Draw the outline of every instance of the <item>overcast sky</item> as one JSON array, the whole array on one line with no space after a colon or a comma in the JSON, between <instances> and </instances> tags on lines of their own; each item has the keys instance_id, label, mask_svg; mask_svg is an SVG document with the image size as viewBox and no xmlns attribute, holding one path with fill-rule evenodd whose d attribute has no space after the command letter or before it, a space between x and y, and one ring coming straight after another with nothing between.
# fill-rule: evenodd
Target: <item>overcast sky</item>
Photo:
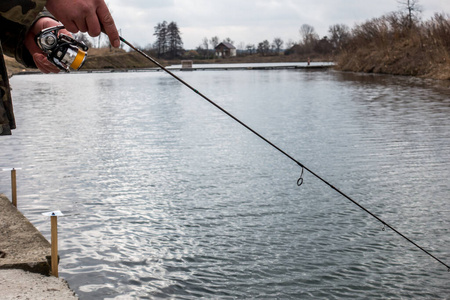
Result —
<instances>
[{"instance_id":1,"label":"overcast sky","mask_svg":"<svg viewBox=\"0 0 450 300\"><path fill-rule=\"evenodd\" d=\"M200 45L204 37L210 38L217 35L221 41L228 37L232 39L237 47L241 43L248 44L257 44L267 39L272 42L274 38L279 37L286 41L298 41L300 37L299 30L302 24L308 24L314 27L320 37L327 35L329 26L336 24L346 24L351 28L356 24L387 13L399 10L398 0L267 0L117 0L106 0L115 20L117 26L121 31L123 37L136 45L145 46L155 41L153 34L155 25L163 21L176 22L180 29L185 49L194 49ZM428 19L436 12L450 13L450 0L418 0L422 10L422 19Z\"/></svg>"}]
</instances>

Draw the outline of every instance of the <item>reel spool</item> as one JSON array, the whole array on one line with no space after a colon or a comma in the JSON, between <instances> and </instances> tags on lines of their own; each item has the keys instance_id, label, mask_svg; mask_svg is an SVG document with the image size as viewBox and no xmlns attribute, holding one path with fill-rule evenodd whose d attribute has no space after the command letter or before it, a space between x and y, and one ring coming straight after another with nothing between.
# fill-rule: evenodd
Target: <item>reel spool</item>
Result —
<instances>
[{"instance_id":1,"label":"reel spool","mask_svg":"<svg viewBox=\"0 0 450 300\"><path fill-rule=\"evenodd\" d=\"M79 70L83 65L87 56L88 47L83 42L79 42L67 35L58 32L65 27L63 25L59 25L42 30L35 38L37 44L47 55L48 60L62 70L66 72L70 72L70 68L74 70Z\"/></svg>"}]
</instances>

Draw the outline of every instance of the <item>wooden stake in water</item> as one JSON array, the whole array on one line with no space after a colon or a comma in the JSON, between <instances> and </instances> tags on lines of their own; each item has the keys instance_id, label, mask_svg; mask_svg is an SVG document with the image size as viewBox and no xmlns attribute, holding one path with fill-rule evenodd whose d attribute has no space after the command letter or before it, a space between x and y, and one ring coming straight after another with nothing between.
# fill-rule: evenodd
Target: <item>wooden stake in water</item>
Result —
<instances>
[{"instance_id":1,"label":"wooden stake in water","mask_svg":"<svg viewBox=\"0 0 450 300\"><path fill-rule=\"evenodd\" d=\"M16 169L13 168L11 171L11 180L12 198L12 203L17 209L17 193L16 176Z\"/></svg>"}]
</instances>

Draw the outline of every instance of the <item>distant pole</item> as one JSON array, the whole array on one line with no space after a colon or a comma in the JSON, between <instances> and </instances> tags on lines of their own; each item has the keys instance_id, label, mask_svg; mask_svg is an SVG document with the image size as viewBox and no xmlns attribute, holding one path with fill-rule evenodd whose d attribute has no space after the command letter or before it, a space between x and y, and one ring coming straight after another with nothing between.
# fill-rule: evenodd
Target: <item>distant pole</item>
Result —
<instances>
[{"instance_id":1,"label":"distant pole","mask_svg":"<svg viewBox=\"0 0 450 300\"><path fill-rule=\"evenodd\" d=\"M12 167L11 174L11 180L12 198L12 203L17 209L17 193L16 176L16 170L13 168Z\"/></svg>"},{"instance_id":2,"label":"distant pole","mask_svg":"<svg viewBox=\"0 0 450 300\"><path fill-rule=\"evenodd\" d=\"M52 214L51 219L51 261L52 275L56 277L59 277L58 270L58 242L57 221L57 216Z\"/></svg>"}]
</instances>

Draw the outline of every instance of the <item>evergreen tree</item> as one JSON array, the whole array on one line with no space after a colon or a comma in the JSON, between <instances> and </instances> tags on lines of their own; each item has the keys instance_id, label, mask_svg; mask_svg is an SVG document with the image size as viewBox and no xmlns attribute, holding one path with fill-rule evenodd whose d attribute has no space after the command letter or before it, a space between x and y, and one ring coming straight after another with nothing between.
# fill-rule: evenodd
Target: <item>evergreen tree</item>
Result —
<instances>
[{"instance_id":1,"label":"evergreen tree","mask_svg":"<svg viewBox=\"0 0 450 300\"><path fill-rule=\"evenodd\" d=\"M168 45L167 36L168 28L167 23L168 22L164 21L162 23L158 23L155 27L155 31L154 35L156 36L156 41L154 47L156 48L157 52L158 58L162 57L167 51Z\"/></svg>"},{"instance_id":2,"label":"evergreen tree","mask_svg":"<svg viewBox=\"0 0 450 300\"><path fill-rule=\"evenodd\" d=\"M163 23L159 23L154 27L155 31L154 36L156 36L156 41L153 47L156 49L158 58L164 57L169 59L179 57L182 55L183 49L183 44L180 31L176 23L174 22L168 23L165 21L161 22Z\"/></svg>"},{"instance_id":3,"label":"evergreen tree","mask_svg":"<svg viewBox=\"0 0 450 300\"><path fill-rule=\"evenodd\" d=\"M171 22L167 27L167 37L168 51L169 58L173 58L180 57L182 54L183 48L183 44L178 26L175 22Z\"/></svg>"}]
</instances>

